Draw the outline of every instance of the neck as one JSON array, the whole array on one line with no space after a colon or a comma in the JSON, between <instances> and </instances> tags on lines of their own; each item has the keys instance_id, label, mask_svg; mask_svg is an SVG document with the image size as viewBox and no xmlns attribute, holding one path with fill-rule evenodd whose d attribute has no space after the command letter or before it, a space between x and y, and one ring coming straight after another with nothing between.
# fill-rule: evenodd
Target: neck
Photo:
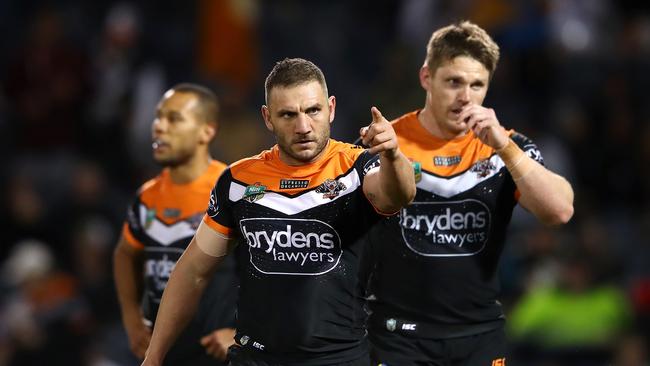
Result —
<instances>
[{"instance_id":1,"label":"neck","mask_svg":"<svg viewBox=\"0 0 650 366\"><path fill-rule=\"evenodd\" d=\"M443 140L452 140L464 136L468 132L466 131L458 132L452 131L442 128L435 118L433 114L430 109L425 106L418 115L418 119L422 127L426 130L431 134L436 137Z\"/></svg>"},{"instance_id":2,"label":"neck","mask_svg":"<svg viewBox=\"0 0 650 366\"><path fill-rule=\"evenodd\" d=\"M330 143L330 139L328 137L327 143L320 152L309 161L303 161L296 159L292 157L288 154L278 145L278 150L280 161L289 166L301 166L310 164L320 160L327 150Z\"/></svg>"},{"instance_id":3,"label":"neck","mask_svg":"<svg viewBox=\"0 0 650 366\"><path fill-rule=\"evenodd\" d=\"M211 161L209 154L197 154L197 156L192 158L189 162L173 167L169 168L171 181L177 184L185 184L193 181L203 174L208 167Z\"/></svg>"}]
</instances>

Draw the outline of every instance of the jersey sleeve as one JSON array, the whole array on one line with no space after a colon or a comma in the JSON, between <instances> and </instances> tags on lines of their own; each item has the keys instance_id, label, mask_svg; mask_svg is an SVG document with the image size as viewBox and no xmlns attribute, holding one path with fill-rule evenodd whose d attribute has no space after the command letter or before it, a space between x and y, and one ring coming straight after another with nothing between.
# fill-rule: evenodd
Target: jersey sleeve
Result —
<instances>
[{"instance_id":1,"label":"jersey sleeve","mask_svg":"<svg viewBox=\"0 0 650 366\"><path fill-rule=\"evenodd\" d=\"M544 167L544 160L541 153L538 148L536 144L529 138L522 134L517 132L515 132L511 135L511 139L531 158L539 163Z\"/></svg>"},{"instance_id":2,"label":"jersey sleeve","mask_svg":"<svg viewBox=\"0 0 650 366\"><path fill-rule=\"evenodd\" d=\"M362 182L363 182L365 176L372 170L379 167L380 163L379 154L371 154L366 150L360 154L357 159L355 163L355 167Z\"/></svg>"},{"instance_id":3,"label":"jersey sleeve","mask_svg":"<svg viewBox=\"0 0 650 366\"><path fill-rule=\"evenodd\" d=\"M232 210L232 202L230 199L229 194L232 177L230 169L228 168L222 173L214 187L211 191L207 210L203 220L209 226L216 231L230 238L232 236L234 225Z\"/></svg>"},{"instance_id":4,"label":"jersey sleeve","mask_svg":"<svg viewBox=\"0 0 650 366\"><path fill-rule=\"evenodd\" d=\"M537 146L531 139L520 133L514 132L510 137L528 156L543 166L545 165L542 155ZM521 195L518 189L515 188L515 200L518 201Z\"/></svg>"},{"instance_id":5,"label":"jersey sleeve","mask_svg":"<svg viewBox=\"0 0 650 366\"><path fill-rule=\"evenodd\" d=\"M144 249L145 237L145 229L140 217L140 212L141 202L138 195L127 209L126 219L124 223L123 222L122 233L124 238L128 244L137 249Z\"/></svg>"},{"instance_id":6,"label":"jersey sleeve","mask_svg":"<svg viewBox=\"0 0 650 366\"><path fill-rule=\"evenodd\" d=\"M363 193L363 184L365 176L371 171L376 168L380 167L380 161L379 154L371 154L366 150L361 154L360 154L355 163L355 168L357 171L361 181L361 190ZM381 216L392 216L398 212L393 212L389 213L383 212L374 206L370 200L364 195L365 199L375 213Z\"/></svg>"}]
</instances>

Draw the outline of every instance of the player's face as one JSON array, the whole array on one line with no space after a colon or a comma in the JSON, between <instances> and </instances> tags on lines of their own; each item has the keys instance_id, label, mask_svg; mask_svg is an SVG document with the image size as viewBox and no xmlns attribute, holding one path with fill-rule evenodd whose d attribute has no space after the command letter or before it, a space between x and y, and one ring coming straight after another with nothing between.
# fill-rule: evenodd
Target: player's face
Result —
<instances>
[{"instance_id":1,"label":"player's face","mask_svg":"<svg viewBox=\"0 0 650 366\"><path fill-rule=\"evenodd\" d=\"M187 163L195 156L197 149L201 142L201 121L197 120L195 110L198 100L193 94L168 91L158 103L155 118L152 124L153 152L154 160L164 166L178 166Z\"/></svg>"},{"instance_id":2,"label":"player's face","mask_svg":"<svg viewBox=\"0 0 650 366\"><path fill-rule=\"evenodd\" d=\"M441 64L433 73L424 65L420 72L420 79L422 86L427 91L426 108L430 110L435 122L443 133L448 136L455 136L463 134L468 130L467 124L458 118L463 108L469 104L482 104L487 92L489 81L489 71L482 63L472 58L464 56L460 56Z\"/></svg>"},{"instance_id":3,"label":"player's face","mask_svg":"<svg viewBox=\"0 0 650 366\"><path fill-rule=\"evenodd\" d=\"M289 165L302 165L317 160L323 153L330 137L330 124L333 120L335 108L335 98L332 96L328 98L322 85L317 80L295 86L287 87L276 87L271 90L268 97L268 106L262 106L262 112L266 126L276 137L280 151L280 159Z\"/></svg>"}]
</instances>

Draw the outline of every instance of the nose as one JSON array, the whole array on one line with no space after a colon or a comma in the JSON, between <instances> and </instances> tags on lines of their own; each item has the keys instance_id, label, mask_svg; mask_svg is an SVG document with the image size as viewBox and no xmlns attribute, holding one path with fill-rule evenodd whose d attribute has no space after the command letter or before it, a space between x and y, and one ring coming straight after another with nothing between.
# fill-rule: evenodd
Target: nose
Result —
<instances>
[{"instance_id":1,"label":"nose","mask_svg":"<svg viewBox=\"0 0 650 366\"><path fill-rule=\"evenodd\" d=\"M460 101L464 104L466 104L470 102L471 101L470 96L470 87L469 85L460 89L458 96L459 101Z\"/></svg>"},{"instance_id":2,"label":"nose","mask_svg":"<svg viewBox=\"0 0 650 366\"><path fill-rule=\"evenodd\" d=\"M307 134L311 132L311 122L309 117L304 113L299 113L296 119L295 132L298 134L303 134L301 135Z\"/></svg>"},{"instance_id":3,"label":"nose","mask_svg":"<svg viewBox=\"0 0 650 366\"><path fill-rule=\"evenodd\" d=\"M163 133L167 125L166 120L165 118L158 118L160 117L153 119L152 127L152 131L155 133Z\"/></svg>"}]
</instances>

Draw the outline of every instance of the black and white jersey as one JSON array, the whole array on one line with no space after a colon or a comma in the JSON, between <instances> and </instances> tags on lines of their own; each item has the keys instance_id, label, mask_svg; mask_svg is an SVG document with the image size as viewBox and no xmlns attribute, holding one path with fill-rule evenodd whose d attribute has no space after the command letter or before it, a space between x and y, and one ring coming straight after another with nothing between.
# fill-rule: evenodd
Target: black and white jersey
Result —
<instances>
[{"instance_id":1,"label":"black and white jersey","mask_svg":"<svg viewBox=\"0 0 650 366\"><path fill-rule=\"evenodd\" d=\"M413 163L417 185L416 199L397 215L383 220L375 226L368 237L370 248L364 266L371 271L369 293L371 316L371 329L394 331L407 335L431 338L450 338L480 333L499 327L503 320L503 312L497 298L500 289L497 276L497 265L503 249L505 232L518 198L516 186L504 163L491 147L484 144L471 132L462 137L449 141L437 139L420 125L416 112L411 112L393 122L401 150ZM535 144L523 135L511 132L511 139L531 157L542 164L542 158Z\"/></svg>"},{"instance_id":2,"label":"black and white jersey","mask_svg":"<svg viewBox=\"0 0 650 366\"><path fill-rule=\"evenodd\" d=\"M168 169L164 169L161 174L143 185L129 208L122 232L125 239L135 249L143 251L144 263L144 276L143 313L147 322L152 324L155 320L162 295L172 270L192 238L208 206L210 192L215 182L226 167L222 162L212 161L205 173L193 181L186 184L175 184L171 179ZM169 352L167 359L168 363L192 362L196 355L202 355L206 352L199 343L200 338L216 329L234 326L237 286L234 261L228 260L215 275L202 297L197 314Z\"/></svg>"},{"instance_id":3,"label":"black and white jersey","mask_svg":"<svg viewBox=\"0 0 650 366\"><path fill-rule=\"evenodd\" d=\"M278 146L231 165L221 177L212 192L211 203L203 221L215 230L242 243L236 250L241 284L239 297L236 341L263 359L285 363L319 365L353 360L366 353L364 300L358 277L359 261L363 246L362 237L380 217L365 196L362 187L365 174L379 163L379 159L356 146L330 139L323 157L312 163L301 166L288 166L280 160Z\"/></svg>"}]
</instances>

